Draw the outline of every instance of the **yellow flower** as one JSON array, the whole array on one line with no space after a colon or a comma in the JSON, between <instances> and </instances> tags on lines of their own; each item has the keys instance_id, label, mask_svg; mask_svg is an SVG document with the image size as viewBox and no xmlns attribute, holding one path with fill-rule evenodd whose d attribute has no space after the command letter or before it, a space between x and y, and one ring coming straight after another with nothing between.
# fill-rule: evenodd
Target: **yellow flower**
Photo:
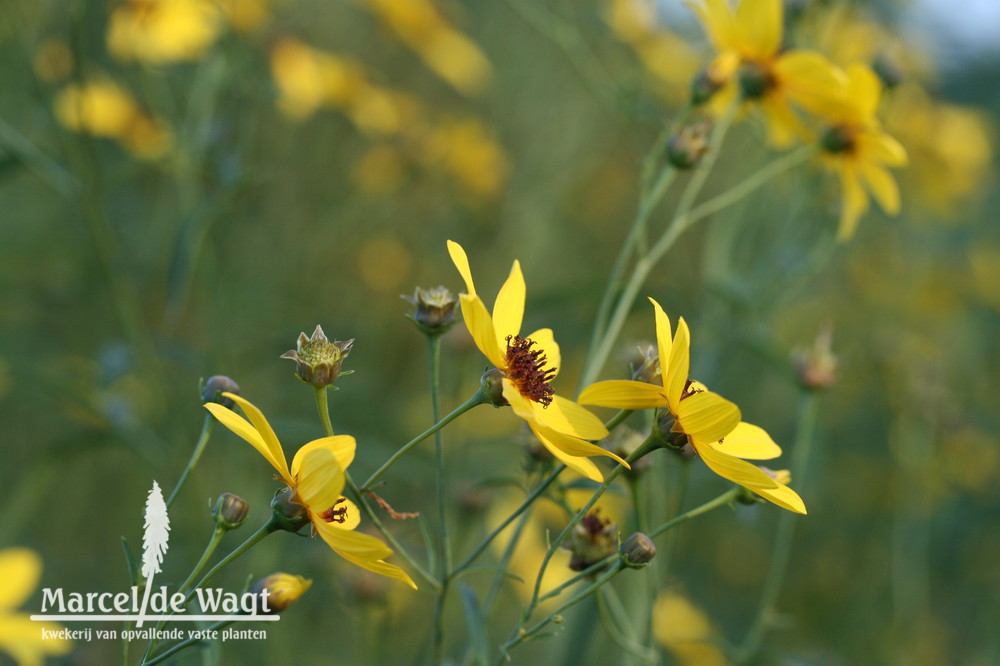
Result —
<instances>
[{"instance_id":1,"label":"yellow flower","mask_svg":"<svg viewBox=\"0 0 1000 666\"><path fill-rule=\"evenodd\" d=\"M277 572L268 576L251 586L250 591L256 595L260 595L267 589L267 605L269 612L274 613L282 612L299 599L312 586L312 581L303 577L282 572Z\"/></svg>"},{"instance_id":2,"label":"yellow flower","mask_svg":"<svg viewBox=\"0 0 1000 666\"><path fill-rule=\"evenodd\" d=\"M217 4L211 0L132 0L114 9L110 17L107 40L110 53L121 60L138 60L154 64L166 64L172 62L198 59L215 40L221 28L222 15Z\"/></svg>"},{"instance_id":3,"label":"yellow flower","mask_svg":"<svg viewBox=\"0 0 1000 666\"><path fill-rule=\"evenodd\" d=\"M742 0L734 13L725 0L696 0L689 4L704 25L710 41L718 54L707 67L706 75L711 88L723 88L717 96L720 104L728 105L740 90L744 99L756 102L766 117L772 145L787 146L797 136L808 135L792 106L793 102L812 112L821 112L836 103L843 75L824 57L815 51L797 50L782 51L783 25L782 0Z\"/></svg>"},{"instance_id":4,"label":"yellow flower","mask_svg":"<svg viewBox=\"0 0 1000 666\"><path fill-rule=\"evenodd\" d=\"M838 173L842 187L842 208L838 236L839 240L847 240L853 235L860 217L868 208L868 191L872 194L886 213L892 215L899 211L900 199L898 186L886 166L904 166L907 161L906 151L894 138L882 131L875 116L881 98L881 84L876 74L867 65L855 64L847 68L841 103L832 107L824 114L830 124L822 138L825 159L830 167Z\"/></svg>"},{"instance_id":5,"label":"yellow flower","mask_svg":"<svg viewBox=\"0 0 1000 666\"><path fill-rule=\"evenodd\" d=\"M478 348L502 374L502 394L516 415L524 420L542 443L560 462L589 479L602 482L603 477L596 465L586 457L598 455L609 456L627 467L627 463L616 455L585 440L599 440L608 435L608 431L596 416L572 401L557 395L550 384L557 374L561 357L551 329L541 329L524 338L519 334L523 317L526 289L519 262L515 260L508 278L499 292L491 316L476 291L466 253L458 243L447 241L451 258L466 284L467 293L459 295L465 323Z\"/></svg>"},{"instance_id":6,"label":"yellow flower","mask_svg":"<svg viewBox=\"0 0 1000 666\"><path fill-rule=\"evenodd\" d=\"M394 552L377 538L353 531L361 521L357 505L341 495L345 481L345 472L355 456L356 443L353 437L344 435L320 438L304 445L296 453L289 468L280 442L264 416L252 403L232 393L223 393L224 397L231 399L241 407L250 422L217 403L208 403L204 405L222 424L249 443L271 463L284 483L292 490L292 501L304 507L315 532L339 555L355 565L382 575L402 581L416 589L416 585L403 570L382 560Z\"/></svg>"},{"instance_id":7,"label":"yellow flower","mask_svg":"<svg viewBox=\"0 0 1000 666\"><path fill-rule=\"evenodd\" d=\"M24 666L40 664L44 655L65 655L72 647L71 641L59 638L41 638L44 633L61 631L63 626L52 622L38 622L30 620L28 615L12 612L29 597L39 582L43 563L37 553L25 548L8 548L0 552L0 652L5 652L13 657L18 664Z\"/></svg>"},{"instance_id":8,"label":"yellow flower","mask_svg":"<svg viewBox=\"0 0 1000 666\"><path fill-rule=\"evenodd\" d=\"M727 666L729 663L724 654L717 646L718 636L708 617L685 597L673 591L665 591L660 593L653 607L652 616L653 633L657 641L672 653L680 666Z\"/></svg>"},{"instance_id":9,"label":"yellow flower","mask_svg":"<svg viewBox=\"0 0 1000 666\"><path fill-rule=\"evenodd\" d=\"M684 318L679 319L676 336L672 336L669 319L656 301L650 299L654 307L662 386L629 380L614 380L595 383L582 392L579 403L629 409L667 408L675 421L672 431L686 438L709 468L717 474L758 494L781 507L800 513L806 513L804 503L793 490L777 482L760 469L740 459L766 460L780 456L781 450L763 429L741 421L740 410L736 405L688 378L690 334Z\"/></svg>"}]
</instances>

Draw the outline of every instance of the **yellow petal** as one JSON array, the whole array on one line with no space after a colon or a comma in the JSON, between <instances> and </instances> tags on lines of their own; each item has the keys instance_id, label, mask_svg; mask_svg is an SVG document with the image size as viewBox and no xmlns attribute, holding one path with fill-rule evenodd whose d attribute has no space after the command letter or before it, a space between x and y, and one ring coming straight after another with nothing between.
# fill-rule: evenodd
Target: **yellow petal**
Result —
<instances>
[{"instance_id":1,"label":"yellow petal","mask_svg":"<svg viewBox=\"0 0 1000 666\"><path fill-rule=\"evenodd\" d=\"M418 588L414 581L400 568L394 565L385 562L381 560L365 560L333 549L346 560L359 567L380 575L390 578L398 580L408 585L415 590Z\"/></svg>"},{"instance_id":2,"label":"yellow petal","mask_svg":"<svg viewBox=\"0 0 1000 666\"><path fill-rule=\"evenodd\" d=\"M463 247L455 242L448 240L447 245L448 250L453 263L458 270L466 285L466 292L469 296L476 297L476 292L468 259Z\"/></svg>"},{"instance_id":3,"label":"yellow petal","mask_svg":"<svg viewBox=\"0 0 1000 666\"><path fill-rule=\"evenodd\" d=\"M805 139L810 134L791 107L784 99L774 96L766 96L760 101L759 106L766 119L768 134L768 141L772 147L782 149L790 147L796 139Z\"/></svg>"},{"instance_id":4,"label":"yellow petal","mask_svg":"<svg viewBox=\"0 0 1000 666\"><path fill-rule=\"evenodd\" d=\"M317 532L332 548L342 555L347 555L364 560L380 560L392 555L393 551L384 542L377 538L363 533L338 529L331 524L321 521L313 524Z\"/></svg>"},{"instance_id":5,"label":"yellow petal","mask_svg":"<svg viewBox=\"0 0 1000 666\"><path fill-rule=\"evenodd\" d=\"M491 317L482 301L476 296L470 296L466 294L460 294L460 300L464 321L476 345L489 361L497 367L502 369L506 367L505 354L497 344L497 338Z\"/></svg>"},{"instance_id":6,"label":"yellow petal","mask_svg":"<svg viewBox=\"0 0 1000 666\"><path fill-rule=\"evenodd\" d=\"M779 483L777 488L769 489L758 488L754 490L757 494L778 506L797 513L803 514L807 513L804 503L798 494L789 487Z\"/></svg>"},{"instance_id":7,"label":"yellow petal","mask_svg":"<svg viewBox=\"0 0 1000 666\"><path fill-rule=\"evenodd\" d=\"M740 422L723 440L709 445L717 450L732 456L745 459L762 460L772 459L781 455L781 449L772 439L766 431L759 427L745 422Z\"/></svg>"},{"instance_id":8,"label":"yellow petal","mask_svg":"<svg viewBox=\"0 0 1000 666\"><path fill-rule=\"evenodd\" d=\"M340 522L332 521L328 522L318 513L314 511L310 513L310 519L315 524L322 522L332 528L347 531L354 530L360 523L360 510L352 501L344 497L341 497L337 499L332 507L345 510L342 515L344 522Z\"/></svg>"},{"instance_id":9,"label":"yellow petal","mask_svg":"<svg viewBox=\"0 0 1000 666\"><path fill-rule=\"evenodd\" d=\"M853 235L860 218L868 208L868 199L854 169L847 165L843 165L839 170L842 188L842 205L841 218L838 233L838 240L842 242L850 239Z\"/></svg>"},{"instance_id":10,"label":"yellow petal","mask_svg":"<svg viewBox=\"0 0 1000 666\"><path fill-rule=\"evenodd\" d=\"M536 422L562 433L589 440L598 440L607 436L608 432L599 418L590 411L569 399L554 395L550 404L546 407L538 403L532 403Z\"/></svg>"},{"instance_id":11,"label":"yellow petal","mask_svg":"<svg viewBox=\"0 0 1000 666\"><path fill-rule=\"evenodd\" d=\"M678 410L675 414L679 427L697 443L709 442L714 443L728 435L740 423L740 410L735 404L712 392L698 392L680 401Z\"/></svg>"},{"instance_id":12,"label":"yellow petal","mask_svg":"<svg viewBox=\"0 0 1000 666\"><path fill-rule=\"evenodd\" d=\"M9 654L19 666L43 666L43 655L65 655L72 649L72 641L57 637L59 631L65 628L56 622L30 620L28 614L19 614L0 615L0 654Z\"/></svg>"},{"instance_id":13,"label":"yellow petal","mask_svg":"<svg viewBox=\"0 0 1000 666\"><path fill-rule=\"evenodd\" d=\"M900 196L898 187L893 177L885 168L870 162L862 162L859 166L860 174L868 189L885 212L890 215L898 214L900 207Z\"/></svg>"},{"instance_id":14,"label":"yellow petal","mask_svg":"<svg viewBox=\"0 0 1000 666\"><path fill-rule=\"evenodd\" d=\"M598 455L609 457L630 470L629 464L617 455L599 446L575 437L558 432L544 426L538 426L531 429L542 439L547 440L558 449L570 456L587 457Z\"/></svg>"},{"instance_id":15,"label":"yellow petal","mask_svg":"<svg viewBox=\"0 0 1000 666\"><path fill-rule=\"evenodd\" d=\"M648 298L654 307L654 315L658 352L658 359L660 366L662 382L666 388L667 383L669 364L669 360L672 348L672 331L669 318L656 300Z\"/></svg>"},{"instance_id":16,"label":"yellow petal","mask_svg":"<svg viewBox=\"0 0 1000 666\"><path fill-rule=\"evenodd\" d=\"M737 10L736 17L736 26L740 34L745 56L758 59L765 59L776 53L781 46L783 26L782 7L781 0L742 0Z\"/></svg>"},{"instance_id":17,"label":"yellow petal","mask_svg":"<svg viewBox=\"0 0 1000 666\"><path fill-rule=\"evenodd\" d=\"M329 450L336 458L340 468L346 471L355 458L356 442L354 437L346 435L340 435L317 439L305 444L298 450L293 458L290 471L293 477L297 476L303 457L312 450L322 448Z\"/></svg>"},{"instance_id":18,"label":"yellow petal","mask_svg":"<svg viewBox=\"0 0 1000 666\"><path fill-rule=\"evenodd\" d=\"M502 393L516 415L530 423L534 422L536 417L533 406L535 403L526 397L522 396L511 380L507 378L502 378Z\"/></svg>"},{"instance_id":19,"label":"yellow petal","mask_svg":"<svg viewBox=\"0 0 1000 666\"><path fill-rule=\"evenodd\" d=\"M858 114L854 122L863 123L873 118L878 110L882 89L881 81L870 66L860 63L853 63L845 68L845 73L848 81L847 94L852 105Z\"/></svg>"},{"instance_id":20,"label":"yellow petal","mask_svg":"<svg viewBox=\"0 0 1000 666\"><path fill-rule=\"evenodd\" d=\"M543 350L546 362L543 368L546 369L551 368L556 370L557 372L552 375L554 377L558 375L558 369L561 367L561 355L560 348L554 339L553 331L549 328L543 328L532 333L527 337L536 342L536 347Z\"/></svg>"},{"instance_id":21,"label":"yellow petal","mask_svg":"<svg viewBox=\"0 0 1000 666\"><path fill-rule=\"evenodd\" d=\"M574 456L567 453L555 445L552 441L541 434L536 428L532 427L533 431L539 440L552 455L563 464L575 472L595 482L603 482L603 476L600 470L592 461L585 457Z\"/></svg>"},{"instance_id":22,"label":"yellow petal","mask_svg":"<svg viewBox=\"0 0 1000 666\"><path fill-rule=\"evenodd\" d=\"M302 457L299 471L295 478L297 495L312 512L321 513L332 508L341 495L345 481L344 472L333 453L327 448L313 448Z\"/></svg>"},{"instance_id":23,"label":"yellow petal","mask_svg":"<svg viewBox=\"0 0 1000 666\"><path fill-rule=\"evenodd\" d=\"M519 262L514 260L510 274L497 295L493 310L493 324L499 349L506 349L506 337L519 335L524 311L526 288Z\"/></svg>"},{"instance_id":24,"label":"yellow petal","mask_svg":"<svg viewBox=\"0 0 1000 666\"><path fill-rule=\"evenodd\" d=\"M633 410L663 407L667 404L665 392L662 387L642 382L626 380L609 380L595 383L587 387L579 396L578 403Z\"/></svg>"},{"instance_id":25,"label":"yellow petal","mask_svg":"<svg viewBox=\"0 0 1000 666\"><path fill-rule=\"evenodd\" d=\"M734 17L725 0L702 0L695 2L687 2L687 6L696 14L706 30L707 35L714 48L718 51L735 48L735 26Z\"/></svg>"},{"instance_id":26,"label":"yellow petal","mask_svg":"<svg viewBox=\"0 0 1000 666\"><path fill-rule=\"evenodd\" d=\"M288 486L294 485L294 481L289 473L283 452L279 444L276 452L268 443L257 429L252 426L248 421L231 410L216 403L205 403L205 408L209 410L218 421L228 428L235 434L249 443L270 462Z\"/></svg>"},{"instance_id":27,"label":"yellow petal","mask_svg":"<svg viewBox=\"0 0 1000 666\"><path fill-rule=\"evenodd\" d=\"M757 492L761 489L776 489L779 484L756 466L718 451L711 446L698 443L696 440L693 444L699 455L709 468L718 475L726 479Z\"/></svg>"},{"instance_id":28,"label":"yellow petal","mask_svg":"<svg viewBox=\"0 0 1000 666\"><path fill-rule=\"evenodd\" d=\"M894 167L903 166L907 163L907 153L901 144L893 137L880 131L859 132L855 139L857 146L857 152L865 157Z\"/></svg>"},{"instance_id":29,"label":"yellow petal","mask_svg":"<svg viewBox=\"0 0 1000 666\"><path fill-rule=\"evenodd\" d=\"M689 358L690 334L685 320L680 317L676 333L674 337L667 366L663 375L664 386L671 411L677 415L681 398L687 383L690 359Z\"/></svg>"},{"instance_id":30,"label":"yellow petal","mask_svg":"<svg viewBox=\"0 0 1000 666\"><path fill-rule=\"evenodd\" d=\"M836 120L844 120L850 106L849 102L845 99L846 77L841 70L819 53L811 51L790 51L782 54L774 66L773 70L778 90L808 110Z\"/></svg>"},{"instance_id":31,"label":"yellow petal","mask_svg":"<svg viewBox=\"0 0 1000 666\"><path fill-rule=\"evenodd\" d=\"M12 610L17 608L29 598L37 585L42 571L42 561L39 555L34 551L26 548L12 547L0 551L0 610Z\"/></svg>"}]
</instances>

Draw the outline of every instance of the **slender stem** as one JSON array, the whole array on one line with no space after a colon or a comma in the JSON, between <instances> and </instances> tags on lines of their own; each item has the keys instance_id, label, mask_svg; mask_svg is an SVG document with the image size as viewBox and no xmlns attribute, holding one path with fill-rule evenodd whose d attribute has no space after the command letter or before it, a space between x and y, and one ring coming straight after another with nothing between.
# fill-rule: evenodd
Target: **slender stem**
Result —
<instances>
[{"instance_id":1,"label":"slender stem","mask_svg":"<svg viewBox=\"0 0 1000 666\"><path fill-rule=\"evenodd\" d=\"M330 415L327 392L327 385L320 387L315 387L314 393L318 412L324 428L326 435L330 437L334 436L334 432Z\"/></svg>"},{"instance_id":2,"label":"slender stem","mask_svg":"<svg viewBox=\"0 0 1000 666\"><path fill-rule=\"evenodd\" d=\"M773 620L775 606L786 576L796 524L795 514L782 510L779 520L771 562L761 595L755 619L736 657L737 663L744 663L753 658L760 648L765 635ZM805 390L800 399L798 411L798 423L794 447L791 458L791 474L794 482L801 484L804 480L815 435L818 411L817 395L812 391Z\"/></svg>"},{"instance_id":3,"label":"slender stem","mask_svg":"<svg viewBox=\"0 0 1000 666\"><path fill-rule=\"evenodd\" d=\"M605 424L607 430L611 431L623 422L632 414L634 410L621 410Z\"/></svg>"},{"instance_id":4,"label":"slender stem","mask_svg":"<svg viewBox=\"0 0 1000 666\"><path fill-rule=\"evenodd\" d=\"M269 520L228 555L210 569L208 573L204 575L186 596L186 600L190 598L194 591L202 587L220 571L234 561L248 550L270 534L280 529L277 519L272 515Z\"/></svg>"},{"instance_id":5,"label":"slender stem","mask_svg":"<svg viewBox=\"0 0 1000 666\"><path fill-rule=\"evenodd\" d=\"M181 651L193 645L205 642L200 638L194 637L182 641L172 646L165 651L151 659L140 662L139 666L154 666L166 660ZM231 620L223 620L210 625L206 631L214 631L226 627L234 622Z\"/></svg>"},{"instance_id":6,"label":"slender stem","mask_svg":"<svg viewBox=\"0 0 1000 666\"><path fill-rule=\"evenodd\" d=\"M190 473L198 463L215 426L216 420L210 413L206 413L201 432L193 452L189 460L176 485L165 503L168 509L169 508L185 484Z\"/></svg>"},{"instance_id":7,"label":"slender stem","mask_svg":"<svg viewBox=\"0 0 1000 666\"><path fill-rule=\"evenodd\" d=\"M501 532L533 503L556 479L566 466L560 464L529 494L518 508L510 515L481 542L466 559L453 570L452 577L469 567L475 560Z\"/></svg>"},{"instance_id":8,"label":"slender stem","mask_svg":"<svg viewBox=\"0 0 1000 666\"><path fill-rule=\"evenodd\" d=\"M184 593L188 592L192 583L199 576L218 546L227 530L221 526L217 525L214 530L212 536L203 553L200 559L184 582L177 591Z\"/></svg>"},{"instance_id":9,"label":"slender stem","mask_svg":"<svg viewBox=\"0 0 1000 666\"><path fill-rule=\"evenodd\" d=\"M484 615L488 614L499 593L510 560L530 517L530 513L523 513L511 536L497 565L499 569L495 575L482 606L482 611Z\"/></svg>"},{"instance_id":10,"label":"slender stem","mask_svg":"<svg viewBox=\"0 0 1000 666\"><path fill-rule=\"evenodd\" d=\"M591 578L606 568L612 559L619 558L619 554L616 552L606 556L570 578L546 593L539 598L539 603L559 595L566 589L574 585L582 580Z\"/></svg>"},{"instance_id":11,"label":"slender stem","mask_svg":"<svg viewBox=\"0 0 1000 666\"><path fill-rule=\"evenodd\" d=\"M642 492L642 476L627 476L626 479L632 501L636 530L642 532L646 527L647 522L645 506L643 501Z\"/></svg>"},{"instance_id":12,"label":"slender stem","mask_svg":"<svg viewBox=\"0 0 1000 666\"><path fill-rule=\"evenodd\" d=\"M625 650L647 663L657 663L656 651L642 644L631 619L614 586L605 585L595 597L605 629L608 633L611 640Z\"/></svg>"},{"instance_id":13,"label":"slender stem","mask_svg":"<svg viewBox=\"0 0 1000 666\"><path fill-rule=\"evenodd\" d=\"M490 402L483 392L479 390L465 402L430 428L404 445L395 453L377 470L371 475L361 487L363 489L369 489L376 480L380 477L411 448L450 423L462 414L476 406Z\"/></svg>"},{"instance_id":14,"label":"slender stem","mask_svg":"<svg viewBox=\"0 0 1000 666\"><path fill-rule=\"evenodd\" d=\"M731 504L742 492L742 487L735 486L714 499L669 520L657 527L648 534L651 539L682 523L711 511L716 508Z\"/></svg>"},{"instance_id":15,"label":"slender stem","mask_svg":"<svg viewBox=\"0 0 1000 666\"><path fill-rule=\"evenodd\" d=\"M0 143L14 153L40 178L61 195L68 198L74 197L81 187L79 181L69 172L12 126L0 118Z\"/></svg>"},{"instance_id":16,"label":"slender stem","mask_svg":"<svg viewBox=\"0 0 1000 666\"><path fill-rule=\"evenodd\" d=\"M677 516L683 504L687 490L690 477L691 460L682 459L675 490L674 497L671 507L671 516ZM670 565L676 556L679 542L679 533L673 533L668 538L663 551L663 555L658 558L658 580L664 580L667 576Z\"/></svg>"},{"instance_id":17,"label":"slender stem","mask_svg":"<svg viewBox=\"0 0 1000 666\"><path fill-rule=\"evenodd\" d=\"M442 432L438 430L435 434L436 494L438 519L439 523L438 544L440 563L440 586L435 604L434 619L434 663L443 663L444 630L443 617L447 594L451 577L452 563L446 509L446 491ZM439 403L440 385L440 335L428 334L429 375L432 413L432 419L436 424L440 419L440 407Z\"/></svg>"}]
</instances>

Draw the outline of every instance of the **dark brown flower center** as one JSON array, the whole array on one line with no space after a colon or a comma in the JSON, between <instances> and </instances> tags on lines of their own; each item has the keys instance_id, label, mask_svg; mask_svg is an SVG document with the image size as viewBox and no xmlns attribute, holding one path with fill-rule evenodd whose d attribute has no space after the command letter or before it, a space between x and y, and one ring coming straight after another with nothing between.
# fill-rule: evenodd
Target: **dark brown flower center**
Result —
<instances>
[{"instance_id":1,"label":"dark brown flower center","mask_svg":"<svg viewBox=\"0 0 1000 666\"><path fill-rule=\"evenodd\" d=\"M542 369L548 361L542 349L531 349L537 343L529 338L518 336L507 336L506 366L506 375L513 382L519 393L529 399L539 403L546 407L551 403L554 390L549 384L557 372L557 368Z\"/></svg>"},{"instance_id":2,"label":"dark brown flower center","mask_svg":"<svg viewBox=\"0 0 1000 666\"><path fill-rule=\"evenodd\" d=\"M346 523L348 508L345 506L338 506L346 501L346 499L342 497L337 500L331 508L318 515L326 522L335 522L341 524Z\"/></svg>"},{"instance_id":3,"label":"dark brown flower center","mask_svg":"<svg viewBox=\"0 0 1000 666\"><path fill-rule=\"evenodd\" d=\"M680 399L683 400L696 394L696 393L705 392L701 385L690 379L687 378L685 386Z\"/></svg>"}]
</instances>

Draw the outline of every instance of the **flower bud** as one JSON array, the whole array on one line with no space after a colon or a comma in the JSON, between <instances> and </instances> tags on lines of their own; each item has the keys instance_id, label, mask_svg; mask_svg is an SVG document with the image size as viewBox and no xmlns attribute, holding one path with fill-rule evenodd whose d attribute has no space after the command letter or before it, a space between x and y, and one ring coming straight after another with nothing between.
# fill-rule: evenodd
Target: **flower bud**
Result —
<instances>
[{"instance_id":1,"label":"flower bud","mask_svg":"<svg viewBox=\"0 0 1000 666\"><path fill-rule=\"evenodd\" d=\"M281 529L294 533L298 532L301 528L310 523L310 519L306 507L294 500L291 488L286 487L276 493L271 502L272 512L275 520Z\"/></svg>"},{"instance_id":2,"label":"flower bud","mask_svg":"<svg viewBox=\"0 0 1000 666\"><path fill-rule=\"evenodd\" d=\"M299 576L281 572L277 572L262 579L251 586L250 590L258 606L254 609L255 613L275 614L283 611L296 601L311 587L312 581Z\"/></svg>"},{"instance_id":3,"label":"flower bud","mask_svg":"<svg viewBox=\"0 0 1000 666\"><path fill-rule=\"evenodd\" d=\"M201 397L202 402L214 402L232 410L235 406L235 402L231 399L223 396L222 393L227 393L240 394L240 388L238 384L229 377L222 375L216 375L210 377L204 384L202 388Z\"/></svg>"},{"instance_id":4,"label":"flower bud","mask_svg":"<svg viewBox=\"0 0 1000 666\"><path fill-rule=\"evenodd\" d=\"M282 354L280 358L286 358L296 361L296 374L303 381L315 387L320 388L333 384L341 373L342 362L348 356L355 339L330 342L320 325L317 325L311 338L301 332L297 342L297 348Z\"/></svg>"},{"instance_id":5,"label":"flower bud","mask_svg":"<svg viewBox=\"0 0 1000 666\"><path fill-rule=\"evenodd\" d=\"M410 302L416 306L416 310L411 314L406 315L420 330L429 335L439 335L450 329L455 324L455 307L458 301L457 297L446 288L441 285L430 289L416 288L413 297L403 295L402 298Z\"/></svg>"},{"instance_id":6,"label":"flower bud","mask_svg":"<svg viewBox=\"0 0 1000 666\"><path fill-rule=\"evenodd\" d=\"M607 518L600 518L599 509L595 509L582 518L573 529L563 546L572 552L569 567L575 571L582 571L597 563L616 551L617 525Z\"/></svg>"},{"instance_id":7,"label":"flower bud","mask_svg":"<svg viewBox=\"0 0 1000 666\"><path fill-rule=\"evenodd\" d=\"M623 562L628 568L641 568L647 565L653 558L656 554L656 548L653 542L646 534L639 532L635 532L624 541L619 549L619 552Z\"/></svg>"},{"instance_id":8,"label":"flower bud","mask_svg":"<svg viewBox=\"0 0 1000 666\"><path fill-rule=\"evenodd\" d=\"M218 526L225 530L230 530L238 528L247 520L249 509L249 505L243 498L231 493L223 493L218 499L212 512L212 515Z\"/></svg>"},{"instance_id":9,"label":"flower bud","mask_svg":"<svg viewBox=\"0 0 1000 666\"><path fill-rule=\"evenodd\" d=\"M489 368L483 373L480 383L481 390L491 404L497 407L509 406L509 403L503 395L503 389L502 380L504 376L503 372L497 368Z\"/></svg>"},{"instance_id":10,"label":"flower bud","mask_svg":"<svg viewBox=\"0 0 1000 666\"><path fill-rule=\"evenodd\" d=\"M773 73L763 66L757 63L745 60L738 70L738 80L744 99L759 99L775 86L775 81Z\"/></svg>"},{"instance_id":11,"label":"flower bud","mask_svg":"<svg viewBox=\"0 0 1000 666\"><path fill-rule=\"evenodd\" d=\"M726 81L721 81L711 73L710 68L707 66L699 71L692 81L691 90L692 104L698 106L707 103L724 85Z\"/></svg>"},{"instance_id":12,"label":"flower bud","mask_svg":"<svg viewBox=\"0 0 1000 666\"><path fill-rule=\"evenodd\" d=\"M677 432L673 431L676 421L674 415L667 409L661 410L653 427L652 436L659 438L662 447L672 450L680 452L689 444L687 435L682 432Z\"/></svg>"},{"instance_id":13,"label":"flower bud","mask_svg":"<svg viewBox=\"0 0 1000 666\"><path fill-rule=\"evenodd\" d=\"M709 116L702 116L684 124L673 133L668 140L666 150L668 159L672 165L679 169L689 169L695 167L709 150L709 136L712 130L713 122Z\"/></svg>"},{"instance_id":14,"label":"flower bud","mask_svg":"<svg viewBox=\"0 0 1000 666\"><path fill-rule=\"evenodd\" d=\"M904 81L905 77L903 71L899 68L898 64L885 54L878 54L872 63L872 69L881 80L886 89L890 89L897 86Z\"/></svg>"},{"instance_id":15,"label":"flower bud","mask_svg":"<svg viewBox=\"0 0 1000 666\"><path fill-rule=\"evenodd\" d=\"M832 327L826 326L817 336L811 348L807 349L800 348L793 352L793 361L799 383L804 389L817 391L828 388L836 381L838 362L837 358L832 352Z\"/></svg>"},{"instance_id":16,"label":"flower bud","mask_svg":"<svg viewBox=\"0 0 1000 666\"><path fill-rule=\"evenodd\" d=\"M638 354L634 357L631 367L633 367L632 380L657 385L662 385L661 365L660 367L657 345L651 344L644 344L637 347Z\"/></svg>"}]
</instances>

